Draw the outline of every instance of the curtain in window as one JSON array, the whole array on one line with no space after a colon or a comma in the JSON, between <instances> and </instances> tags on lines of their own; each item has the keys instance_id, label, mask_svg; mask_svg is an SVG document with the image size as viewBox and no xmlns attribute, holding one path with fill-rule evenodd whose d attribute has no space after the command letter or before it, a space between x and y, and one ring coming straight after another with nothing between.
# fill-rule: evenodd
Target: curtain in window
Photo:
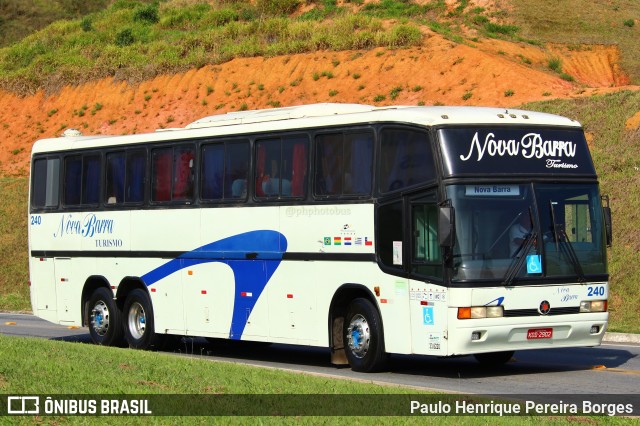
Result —
<instances>
[{"instance_id":1,"label":"curtain in window","mask_svg":"<svg viewBox=\"0 0 640 426\"><path fill-rule=\"evenodd\" d=\"M294 145L293 154L293 160L292 179L291 196L298 197L304 196L305 192L304 185L306 178L307 165L306 162L306 145L303 143L298 143Z\"/></svg>"}]
</instances>

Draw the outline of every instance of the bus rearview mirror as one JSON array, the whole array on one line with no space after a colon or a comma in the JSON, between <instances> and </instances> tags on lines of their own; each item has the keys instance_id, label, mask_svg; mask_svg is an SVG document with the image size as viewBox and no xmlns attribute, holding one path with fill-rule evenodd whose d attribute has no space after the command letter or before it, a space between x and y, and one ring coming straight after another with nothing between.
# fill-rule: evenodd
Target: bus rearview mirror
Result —
<instances>
[{"instance_id":1,"label":"bus rearview mirror","mask_svg":"<svg viewBox=\"0 0 640 426\"><path fill-rule=\"evenodd\" d=\"M606 241L607 247L611 247L612 245L612 224L611 211L610 207L606 206L607 207L603 207L603 211L605 224L606 236Z\"/></svg>"},{"instance_id":2,"label":"bus rearview mirror","mask_svg":"<svg viewBox=\"0 0 640 426\"><path fill-rule=\"evenodd\" d=\"M442 206L439 208L438 235L439 244L442 248L446 248L450 249L453 248L455 240L455 217L454 208L450 206Z\"/></svg>"}]
</instances>

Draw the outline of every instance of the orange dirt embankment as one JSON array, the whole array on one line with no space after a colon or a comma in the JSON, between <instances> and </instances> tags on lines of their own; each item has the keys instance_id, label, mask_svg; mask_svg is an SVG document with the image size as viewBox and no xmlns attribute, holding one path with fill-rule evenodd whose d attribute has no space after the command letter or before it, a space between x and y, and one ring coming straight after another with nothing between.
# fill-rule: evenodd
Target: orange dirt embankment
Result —
<instances>
[{"instance_id":1,"label":"orange dirt embankment","mask_svg":"<svg viewBox=\"0 0 640 426\"><path fill-rule=\"evenodd\" d=\"M66 87L58 93L48 96L42 91L26 98L0 91L0 175L25 175L28 171L30 149L36 139L58 136L67 128L76 128L85 134L118 134L147 132L166 127L181 127L201 117L231 111L324 102L365 103L379 105L406 104L413 105L422 104L477 105L511 107L530 101L603 93L629 83L627 78L617 65L618 49L610 46L586 46L572 50L559 46L539 47L494 40L481 41L472 46L454 43L430 34L423 46L403 50L376 49L368 51L320 52L265 58L243 58L174 75L161 76L134 86L106 79L75 87ZM574 77L574 82L567 81L548 69L549 58L561 58L563 71Z\"/></svg>"}]
</instances>

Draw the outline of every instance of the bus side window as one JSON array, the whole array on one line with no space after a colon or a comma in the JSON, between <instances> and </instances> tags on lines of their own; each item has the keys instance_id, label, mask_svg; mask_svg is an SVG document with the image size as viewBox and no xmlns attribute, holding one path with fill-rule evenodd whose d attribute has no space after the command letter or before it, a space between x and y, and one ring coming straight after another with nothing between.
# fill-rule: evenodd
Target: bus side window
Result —
<instances>
[{"instance_id":1,"label":"bus side window","mask_svg":"<svg viewBox=\"0 0 640 426\"><path fill-rule=\"evenodd\" d=\"M308 140L304 135L258 141L256 145L256 197L303 197L306 192L306 188Z\"/></svg>"},{"instance_id":2,"label":"bus side window","mask_svg":"<svg viewBox=\"0 0 640 426\"><path fill-rule=\"evenodd\" d=\"M225 176L224 174L225 184L224 186L225 190L224 195L225 199L231 198L236 199L245 199L247 192L247 182L249 167L249 145L247 141L240 143L230 143L226 144L225 166Z\"/></svg>"},{"instance_id":3,"label":"bus side window","mask_svg":"<svg viewBox=\"0 0 640 426\"><path fill-rule=\"evenodd\" d=\"M63 200L65 205L79 205L81 200L82 169L82 156L73 156L71 157L66 157L64 161L64 196Z\"/></svg>"},{"instance_id":4,"label":"bus side window","mask_svg":"<svg viewBox=\"0 0 640 426\"><path fill-rule=\"evenodd\" d=\"M202 152L202 184L201 197L205 200L217 200L223 197L224 156L225 146L221 142L220 144L204 145Z\"/></svg>"},{"instance_id":5,"label":"bus side window","mask_svg":"<svg viewBox=\"0 0 640 426\"><path fill-rule=\"evenodd\" d=\"M58 206L59 186L59 178L60 162L59 158L49 158L47 159L36 159L33 164L32 175L33 175L32 186L32 197L31 204L32 208L49 208Z\"/></svg>"},{"instance_id":6,"label":"bus side window","mask_svg":"<svg viewBox=\"0 0 640 426\"><path fill-rule=\"evenodd\" d=\"M101 171L101 159L99 155L85 155L83 159L82 188L82 204L98 204L100 199L101 179L102 174Z\"/></svg>"},{"instance_id":7,"label":"bus side window","mask_svg":"<svg viewBox=\"0 0 640 426\"><path fill-rule=\"evenodd\" d=\"M306 195L307 160L308 144L308 138L302 137L297 137L285 138L283 141L283 165L281 175L283 176L281 194L283 196L302 197Z\"/></svg>"},{"instance_id":8,"label":"bus side window","mask_svg":"<svg viewBox=\"0 0 640 426\"><path fill-rule=\"evenodd\" d=\"M109 205L128 203L138 203L144 201L144 184L146 156L144 150L123 151L106 154L106 181L105 202Z\"/></svg>"},{"instance_id":9,"label":"bus side window","mask_svg":"<svg viewBox=\"0 0 640 426\"><path fill-rule=\"evenodd\" d=\"M157 148L152 151L152 201L158 202L179 201L189 201L193 199L195 150L192 145L169 148Z\"/></svg>"},{"instance_id":10,"label":"bus side window","mask_svg":"<svg viewBox=\"0 0 640 426\"><path fill-rule=\"evenodd\" d=\"M152 201L161 202L171 201L172 161L172 148L163 148L161 149L154 149L152 152Z\"/></svg>"},{"instance_id":11,"label":"bus side window","mask_svg":"<svg viewBox=\"0 0 640 426\"><path fill-rule=\"evenodd\" d=\"M109 153L106 157L106 188L105 195L107 204L116 204L124 202L125 174L125 152L118 152L116 153Z\"/></svg>"},{"instance_id":12,"label":"bus side window","mask_svg":"<svg viewBox=\"0 0 640 426\"><path fill-rule=\"evenodd\" d=\"M193 199L194 173L194 148L189 146L190 147L180 147L174 149L174 176L172 196L172 201L187 201Z\"/></svg>"},{"instance_id":13,"label":"bus side window","mask_svg":"<svg viewBox=\"0 0 640 426\"><path fill-rule=\"evenodd\" d=\"M126 187L125 198L125 202L139 203L144 201L144 188L145 180L146 158L146 151L143 150L127 151Z\"/></svg>"},{"instance_id":14,"label":"bus side window","mask_svg":"<svg viewBox=\"0 0 640 426\"><path fill-rule=\"evenodd\" d=\"M315 194L321 196L356 196L369 195L371 192L373 152L373 135L369 133L338 133L321 135L316 138L316 165Z\"/></svg>"},{"instance_id":15,"label":"bus side window","mask_svg":"<svg viewBox=\"0 0 640 426\"><path fill-rule=\"evenodd\" d=\"M247 141L240 142L229 142L204 145L202 152L201 188L201 199L206 200L246 199L246 195L249 160L249 145Z\"/></svg>"},{"instance_id":16,"label":"bus side window","mask_svg":"<svg viewBox=\"0 0 640 426\"><path fill-rule=\"evenodd\" d=\"M384 129L381 133L382 140L381 144L380 167L380 192L387 192L394 191L433 180L435 180L435 168L429 138L427 133L410 129Z\"/></svg>"}]
</instances>

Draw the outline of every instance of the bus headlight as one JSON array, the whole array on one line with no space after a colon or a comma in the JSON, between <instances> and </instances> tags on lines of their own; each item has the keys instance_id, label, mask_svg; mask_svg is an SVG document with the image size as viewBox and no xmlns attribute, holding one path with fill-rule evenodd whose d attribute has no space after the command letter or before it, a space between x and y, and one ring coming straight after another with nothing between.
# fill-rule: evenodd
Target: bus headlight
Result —
<instances>
[{"instance_id":1,"label":"bus headlight","mask_svg":"<svg viewBox=\"0 0 640 426\"><path fill-rule=\"evenodd\" d=\"M580 313L597 312L606 312L608 308L608 300L596 300L594 301L581 301L580 306Z\"/></svg>"},{"instance_id":2,"label":"bus headlight","mask_svg":"<svg viewBox=\"0 0 640 426\"><path fill-rule=\"evenodd\" d=\"M503 317L503 306L478 306L476 307L459 307L457 317L459 319L473 319L492 318L496 318Z\"/></svg>"}]
</instances>

